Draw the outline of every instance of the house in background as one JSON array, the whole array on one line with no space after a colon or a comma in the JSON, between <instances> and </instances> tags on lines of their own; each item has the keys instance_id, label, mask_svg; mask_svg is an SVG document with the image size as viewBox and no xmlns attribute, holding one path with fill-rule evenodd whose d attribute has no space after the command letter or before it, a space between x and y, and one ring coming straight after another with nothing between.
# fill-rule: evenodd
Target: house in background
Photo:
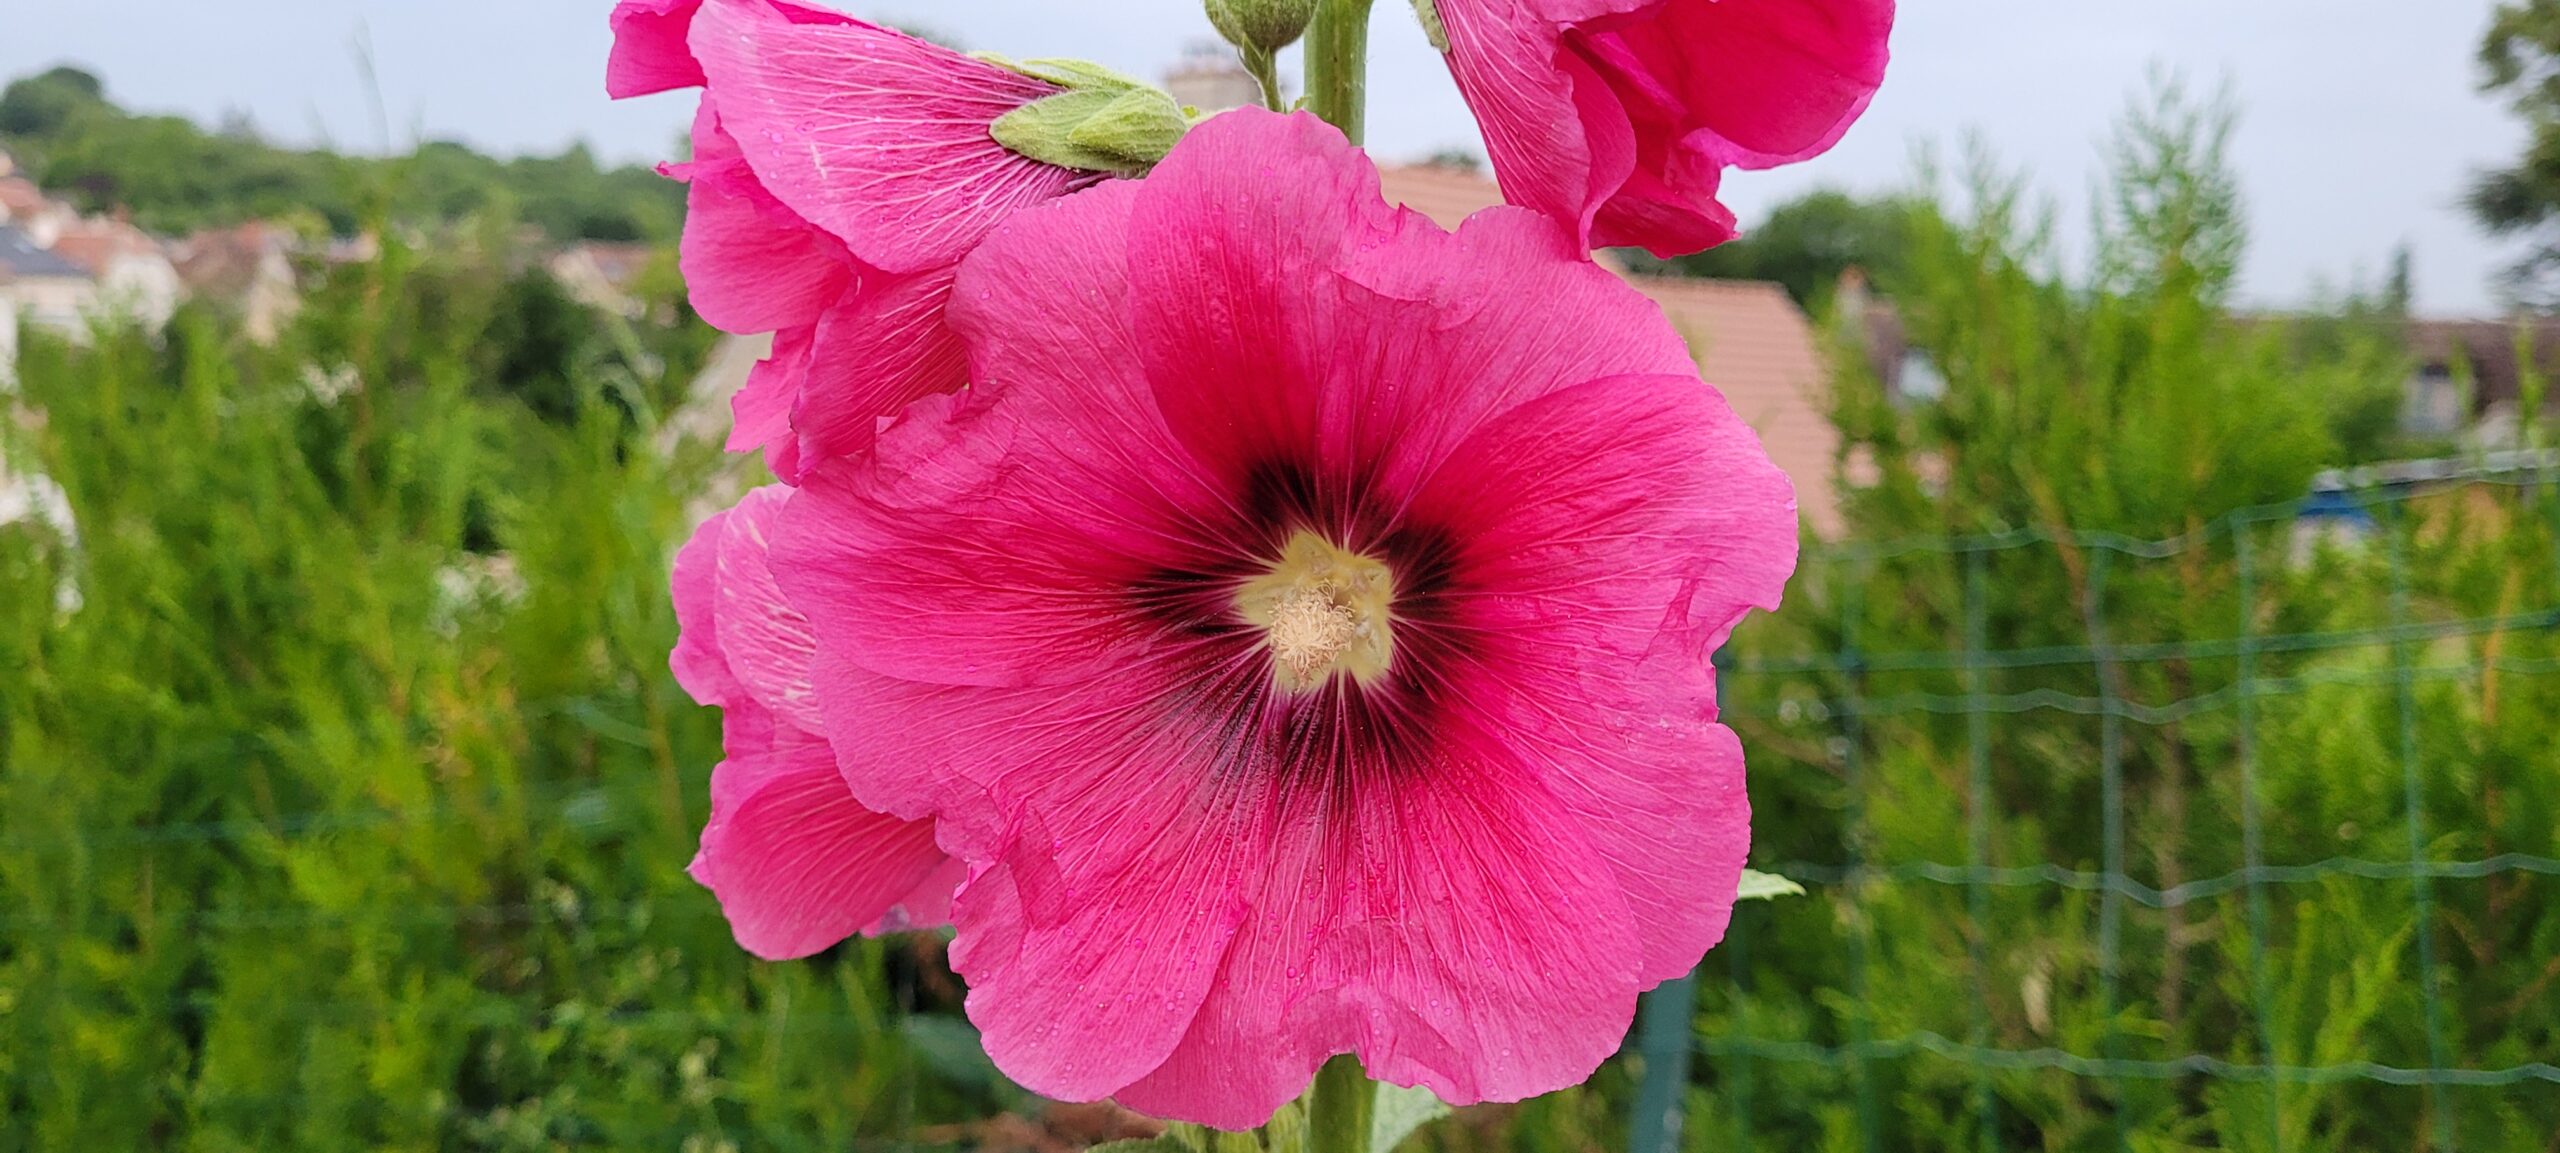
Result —
<instances>
[{"instance_id":1,"label":"house in background","mask_svg":"<svg viewBox=\"0 0 2560 1153\"><path fill-rule=\"evenodd\" d=\"M2518 443L2527 374L2548 382L2560 382L2560 319L2536 318L2511 320L2412 320L2407 323L2406 344L2414 363L2402 410L2402 430L2416 436L2457 437L2483 449L2510 447ZM2541 400L2546 412L2560 412L2560 387L2545 386Z\"/></svg>"},{"instance_id":2,"label":"house in background","mask_svg":"<svg viewBox=\"0 0 2560 1153\"><path fill-rule=\"evenodd\" d=\"M186 292L175 266L158 240L120 218L97 217L80 219L60 231L51 246L52 253L85 270L96 283L96 311L99 316L135 320L154 330L167 324Z\"/></svg>"},{"instance_id":3,"label":"house in background","mask_svg":"<svg viewBox=\"0 0 2560 1153\"><path fill-rule=\"evenodd\" d=\"M1177 64L1165 75L1165 88L1182 105L1212 112L1261 103L1262 94L1259 84L1239 65L1234 49L1219 41L1203 40L1192 45Z\"/></svg>"},{"instance_id":4,"label":"house in background","mask_svg":"<svg viewBox=\"0 0 2560 1153\"><path fill-rule=\"evenodd\" d=\"M292 233L264 222L253 221L233 228L201 231L176 246L172 254L174 267L187 293L231 311L241 321L243 332L260 345L274 342L298 312L301 304L297 274L291 259L297 243Z\"/></svg>"},{"instance_id":5,"label":"house in background","mask_svg":"<svg viewBox=\"0 0 2560 1153\"><path fill-rule=\"evenodd\" d=\"M575 244L555 254L546 265L548 273L576 300L592 308L636 319L644 307L636 292L640 280L658 254L647 244L588 241Z\"/></svg>"},{"instance_id":6,"label":"house in background","mask_svg":"<svg viewBox=\"0 0 2560 1153\"><path fill-rule=\"evenodd\" d=\"M65 231L79 223L79 214L69 206L50 199L30 179L0 171L0 225L13 226L28 236L37 247L50 249Z\"/></svg>"},{"instance_id":7,"label":"house in background","mask_svg":"<svg viewBox=\"0 0 2560 1153\"><path fill-rule=\"evenodd\" d=\"M87 270L38 244L27 232L12 225L0 224L0 304L22 321L74 336L83 332L99 304L97 281Z\"/></svg>"}]
</instances>

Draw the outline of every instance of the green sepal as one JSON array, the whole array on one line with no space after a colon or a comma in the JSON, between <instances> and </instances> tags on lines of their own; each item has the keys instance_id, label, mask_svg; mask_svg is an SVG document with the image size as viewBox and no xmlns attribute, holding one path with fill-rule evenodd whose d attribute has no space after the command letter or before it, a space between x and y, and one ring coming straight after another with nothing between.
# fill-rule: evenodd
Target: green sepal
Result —
<instances>
[{"instance_id":1,"label":"green sepal","mask_svg":"<svg viewBox=\"0 0 2560 1153\"><path fill-rule=\"evenodd\" d=\"M994 52L971 53L974 58L1025 76L1069 89L1134 89L1149 87L1145 82L1097 63L1069 58L1038 58L1019 61Z\"/></svg>"},{"instance_id":2,"label":"green sepal","mask_svg":"<svg viewBox=\"0 0 2560 1153\"><path fill-rule=\"evenodd\" d=\"M1452 1108L1425 1088L1381 1084L1378 1088L1373 1114L1370 1153L1390 1153L1427 1124L1452 1114Z\"/></svg>"},{"instance_id":3,"label":"green sepal","mask_svg":"<svg viewBox=\"0 0 2560 1153\"><path fill-rule=\"evenodd\" d=\"M1451 47L1446 28L1437 8L1437 0L1411 0L1414 10L1431 45L1445 55L1450 52Z\"/></svg>"},{"instance_id":4,"label":"green sepal","mask_svg":"<svg viewBox=\"0 0 2560 1153\"><path fill-rule=\"evenodd\" d=\"M1135 177L1144 175L1172 149L1190 125L1182 109L1167 93L1123 78L1108 83L1076 88L1027 104L996 120L990 134L1007 149L1034 160L1069 168ZM1096 76L1117 75L1091 65Z\"/></svg>"},{"instance_id":5,"label":"green sepal","mask_svg":"<svg viewBox=\"0 0 2560 1153\"><path fill-rule=\"evenodd\" d=\"M1205 1153L1169 1133L1155 1138L1119 1140L1090 1146L1086 1153Z\"/></svg>"},{"instance_id":6,"label":"green sepal","mask_svg":"<svg viewBox=\"0 0 2560 1153\"><path fill-rule=\"evenodd\" d=\"M1803 896L1806 891L1801 884L1780 875L1745 869L1742 873L1736 900L1766 900L1787 896Z\"/></svg>"}]
</instances>

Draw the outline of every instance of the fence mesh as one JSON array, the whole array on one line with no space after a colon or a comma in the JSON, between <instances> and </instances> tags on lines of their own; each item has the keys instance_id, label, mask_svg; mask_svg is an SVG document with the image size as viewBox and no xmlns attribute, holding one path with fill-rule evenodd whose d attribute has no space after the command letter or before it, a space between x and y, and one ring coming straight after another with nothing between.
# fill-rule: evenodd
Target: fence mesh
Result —
<instances>
[{"instance_id":1,"label":"fence mesh","mask_svg":"<svg viewBox=\"0 0 2560 1153\"><path fill-rule=\"evenodd\" d=\"M1835 547L1807 560L1792 627L1747 636L1725 679L1728 715L1754 753L1758 862L1814 886L1811 900L1741 911L1722 951L1691 978L1701 1014L1680 1031L1702 1058L1686 1124L1693 1149L2560 1148L2560 1073L2551 1009L2560 938L2553 930L2555 629L2560 629L2551 499L2530 473L2380 486L2324 518L2291 505L2240 512L2167 540L2036 532ZM1645 1039L1654 1077L1688 1078L1658 1022ZM1671 1149L1679 1131L1638 1116L1638 1149ZM2054 635L2049 621L2076 615L2080 636Z\"/></svg>"}]
</instances>

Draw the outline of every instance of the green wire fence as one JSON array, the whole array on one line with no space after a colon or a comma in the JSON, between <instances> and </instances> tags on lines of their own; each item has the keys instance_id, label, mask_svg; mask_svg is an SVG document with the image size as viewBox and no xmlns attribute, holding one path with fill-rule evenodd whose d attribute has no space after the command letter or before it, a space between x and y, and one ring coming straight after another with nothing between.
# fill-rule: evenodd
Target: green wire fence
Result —
<instances>
[{"instance_id":1,"label":"green wire fence","mask_svg":"<svg viewBox=\"0 0 2560 1153\"><path fill-rule=\"evenodd\" d=\"M1791 605L1784 626L1750 634L1726 670L1727 715L1752 748L1759 866L1811 885L1809 900L1740 911L1720 957L1655 996L1639 1032L1645 1074L1631 1128L1637 1153L1678 1149L2560 1149L2560 884L2560 607L2559 512L2542 465L2383 484L2354 493L2343 511L2307 520L2300 504L2243 510L2170 539L2039 531L1834 547L1810 556ZM2351 821L2328 834L2358 847L2287 860L2324 839L2303 810L2322 789L2367 795L2359 821L2399 832L2376 838ZM2076 610L2078 637L2037 631ZM1933 794L1939 822L1899 811ZM2199 795L2226 802L2200 821Z\"/></svg>"}]
</instances>

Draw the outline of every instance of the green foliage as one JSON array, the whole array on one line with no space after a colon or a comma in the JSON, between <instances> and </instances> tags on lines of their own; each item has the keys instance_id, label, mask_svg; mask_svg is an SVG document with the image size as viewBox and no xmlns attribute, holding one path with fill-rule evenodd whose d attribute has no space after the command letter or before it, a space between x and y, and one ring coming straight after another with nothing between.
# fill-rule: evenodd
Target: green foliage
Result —
<instances>
[{"instance_id":1,"label":"green foliage","mask_svg":"<svg viewBox=\"0 0 2560 1153\"><path fill-rule=\"evenodd\" d=\"M2508 0L2499 5L2479 50L2483 92L2505 97L2516 114L2525 122L2529 135L2523 154L2513 165L2485 172L2475 179L2467 199L2474 217L2496 234L2530 240L2530 250L2509 273L2512 285L2527 302L2548 307L2560 290L2560 0Z\"/></svg>"},{"instance_id":2,"label":"green foliage","mask_svg":"<svg viewBox=\"0 0 2560 1153\"><path fill-rule=\"evenodd\" d=\"M1737 240L1705 252L1660 263L1663 271L1699 277L1773 281L1785 286L1797 303L1812 312L1824 311L1843 273L1855 266L1873 278L1889 280L1901 277L1912 205L1895 198L1868 200L1824 189L1780 205L1766 221ZM1638 258L1636 263L1650 267L1653 262Z\"/></svg>"},{"instance_id":3,"label":"green foliage","mask_svg":"<svg viewBox=\"0 0 2560 1153\"><path fill-rule=\"evenodd\" d=\"M38 136L56 132L78 115L104 104L103 85L94 75L65 65L9 85L0 95L0 136Z\"/></svg>"},{"instance_id":4,"label":"green foliage","mask_svg":"<svg viewBox=\"0 0 2560 1153\"><path fill-rule=\"evenodd\" d=\"M2228 117L2170 91L2132 117L2118 142L2092 276L2069 282L2019 179L1977 161L1960 193L1910 211L1904 264L1882 285L1949 383L1941 401L1895 402L1867 372L1862 329L1842 327L1835 384L1850 540L1810 555L1783 613L1743 629L1723 701L1753 754L1756 861L1809 882L1811 899L1743 905L1701 992L1700 1037L1709 1055L1686 1132L1693 1147L1844 1150L2549 1149L2560 1087L2540 1079L2477 1087L2386 1084L2355 1068L2502 1070L2560 1052L2559 907L2531 868L2443 864L2560 857L2560 488L2548 477L2370 494L2375 528L2324 533L2288 512L2319 470L2348 461L2368 399L2396 387L2403 362L2364 325L2236 321L2222 308L2242 244L2236 191L2219 160ZM2413 880L2413 857L2446 874ZM2269 1066L2327 1072L2271 1079Z\"/></svg>"},{"instance_id":5,"label":"green foliage","mask_svg":"<svg viewBox=\"0 0 2560 1153\"><path fill-rule=\"evenodd\" d=\"M29 526L0 527L0 954L0 1149L260 1149L825 1148L990 1112L1012 1099L1001 1085L926 1072L934 1058L898 1006L936 1004L941 962L930 942L857 942L809 964L762 966L735 948L710 897L684 877L718 748L717 722L671 683L667 560L720 456L710 445L659 446L653 422L699 365L706 342L691 321L625 323L551 300L552 319L515 330L530 284L464 249L423 255L392 244L378 263L334 272L279 348L247 345L210 314L185 313L164 339L107 332L80 348L29 333L19 419L4 448L11 469L47 473L67 491L79 525L77 547ZM60 612L52 590L68 578L83 603Z\"/></svg>"},{"instance_id":6,"label":"green foliage","mask_svg":"<svg viewBox=\"0 0 2560 1153\"><path fill-rule=\"evenodd\" d=\"M581 145L554 157L490 158L454 142L426 142L405 158L377 159L281 148L242 131L211 132L180 117L132 115L108 101L97 79L75 69L62 68L11 83L0 95L0 146L11 150L39 184L90 211L126 210L144 228L179 234L253 219L319 217L338 234L351 234L368 215L368 190L391 188L393 221L426 226L499 213L521 219L555 239L673 242L682 224L683 189L642 167L605 168Z\"/></svg>"}]
</instances>

